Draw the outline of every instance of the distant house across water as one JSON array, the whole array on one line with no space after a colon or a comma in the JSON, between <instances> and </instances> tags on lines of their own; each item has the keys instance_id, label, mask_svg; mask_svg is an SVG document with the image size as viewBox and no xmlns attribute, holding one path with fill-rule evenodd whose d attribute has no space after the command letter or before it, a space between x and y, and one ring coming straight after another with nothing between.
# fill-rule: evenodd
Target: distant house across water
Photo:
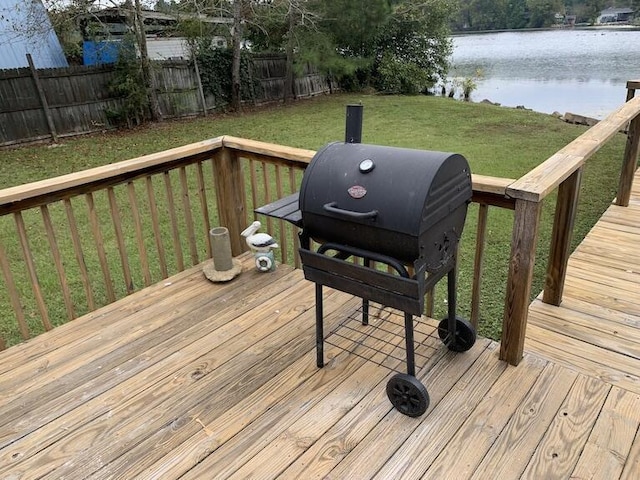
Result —
<instances>
[{"instance_id":1,"label":"distant house across water","mask_svg":"<svg viewBox=\"0 0 640 480\"><path fill-rule=\"evenodd\" d=\"M595 22L599 24L624 23L629 23L633 18L634 14L634 10L630 8L626 7L620 8L615 8L611 7L601 11L599 16Z\"/></svg>"},{"instance_id":2,"label":"distant house across water","mask_svg":"<svg viewBox=\"0 0 640 480\"><path fill-rule=\"evenodd\" d=\"M68 63L58 38L54 30L46 10L40 0L0 0L0 69L10 69L28 67L27 54L31 54L35 67L40 69L68 67Z\"/></svg>"}]
</instances>

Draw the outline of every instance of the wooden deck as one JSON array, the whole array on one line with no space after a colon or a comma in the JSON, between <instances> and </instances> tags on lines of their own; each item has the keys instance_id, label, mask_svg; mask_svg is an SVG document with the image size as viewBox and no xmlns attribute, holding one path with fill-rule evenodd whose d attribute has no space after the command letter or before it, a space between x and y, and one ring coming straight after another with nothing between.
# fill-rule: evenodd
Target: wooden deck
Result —
<instances>
[{"instance_id":1,"label":"wooden deck","mask_svg":"<svg viewBox=\"0 0 640 480\"><path fill-rule=\"evenodd\" d=\"M447 351L433 335L433 322L423 318L418 327L418 376L430 392L431 406L420 419L405 417L391 407L384 390L392 368L403 369L399 317L386 311L376 317L371 328L347 332L344 321L357 313L358 300L340 292L326 290L325 315L327 330L339 328L326 345L326 367L315 368L313 285L304 280L301 271L282 266L270 274L255 273L250 257L243 257L246 272L228 284L211 284L196 267L0 354L0 479L197 478L357 478L476 478L567 478L636 479L640 471L640 238L639 180L629 209L611 208L572 257L563 305L559 309L533 302L525 357L517 368L498 360L498 344L481 338L470 351L458 355ZM385 320L384 336L364 338L366 333L384 331L376 325Z\"/></svg>"},{"instance_id":2,"label":"wooden deck","mask_svg":"<svg viewBox=\"0 0 640 480\"><path fill-rule=\"evenodd\" d=\"M541 303L540 296L530 305L526 345L527 350L628 391L640 394L640 169L636 173L629 207L610 206L601 219L574 252L570 258L563 300L560 308Z\"/></svg>"}]
</instances>

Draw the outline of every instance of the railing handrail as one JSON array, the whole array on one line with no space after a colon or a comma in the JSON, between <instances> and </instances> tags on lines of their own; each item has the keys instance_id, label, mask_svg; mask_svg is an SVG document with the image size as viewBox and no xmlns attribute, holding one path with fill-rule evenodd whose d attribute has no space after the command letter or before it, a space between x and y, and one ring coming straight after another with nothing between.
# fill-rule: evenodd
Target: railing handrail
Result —
<instances>
[{"instance_id":1,"label":"railing handrail","mask_svg":"<svg viewBox=\"0 0 640 480\"><path fill-rule=\"evenodd\" d=\"M165 168L175 162L180 162L203 154L208 155L222 146L222 137L214 138L155 153L90 169L12 187L0 190L0 215L27 208L37 206L43 201L50 202L63 198L71 192L82 191L92 185L105 185L128 181L141 172L146 172L157 167Z\"/></svg>"},{"instance_id":2,"label":"railing handrail","mask_svg":"<svg viewBox=\"0 0 640 480\"><path fill-rule=\"evenodd\" d=\"M506 192L510 197L534 202L540 202L583 165L585 161L598 151L600 147L616 134L625 129L630 121L640 114L640 97L635 97L622 105L603 120L599 122L546 160L514 182L508 187Z\"/></svg>"},{"instance_id":3,"label":"railing handrail","mask_svg":"<svg viewBox=\"0 0 640 480\"><path fill-rule=\"evenodd\" d=\"M77 172L6 188L0 190L0 215L5 215L12 212L52 202L63 198L71 193L75 194L129 181L139 175L146 174L154 170L160 170L184 161L190 161L197 156L208 156L223 148L231 149L242 155L254 154L261 157L287 161L296 164L308 165L316 152L311 150L286 146L225 135L179 147ZM499 198L506 198L507 188L514 183L514 179L484 175L472 174L472 179L474 195L487 195Z\"/></svg>"},{"instance_id":4,"label":"railing handrail","mask_svg":"<svg viewBox=\"0 0 640 480\"><path fill-rule=\"evenodd\" d=\"M261 157L288 161L295 164L307 165L315 155L316 151L230 136L220 136L214 138L163 151L77 172L6 188L0 190L0 215L54 201L65 197L71 192L75 193L82 192L92 186L103 189L105 185L127 182L139 174L146 174L151 170L160 170L185 161L190 161L194 157L204 155L208 156L223 148L231 149L242 155L253 154ZM506 198L507 188L514 183L514 179L475 174L471 174L474 194L483 194Z\"/></svg>"}]
</instances>

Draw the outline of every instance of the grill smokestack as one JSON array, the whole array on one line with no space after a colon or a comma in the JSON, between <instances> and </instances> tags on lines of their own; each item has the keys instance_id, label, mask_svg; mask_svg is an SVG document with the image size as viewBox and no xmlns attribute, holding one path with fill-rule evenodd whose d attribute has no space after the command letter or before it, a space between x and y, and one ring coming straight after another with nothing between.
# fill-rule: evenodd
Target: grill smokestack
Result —
<instances>
[{"instance_id":1,"label":"grill smokestack","mask_svg":"<svg viewBox=\"0 0 640 480\"><path fill-rule=\"evenodd\" d=\"M357 105L353 104L346 106L346 112L345 143L361 143L362 137L363 106L360 104Z\"/></svg>"}]
</instances>

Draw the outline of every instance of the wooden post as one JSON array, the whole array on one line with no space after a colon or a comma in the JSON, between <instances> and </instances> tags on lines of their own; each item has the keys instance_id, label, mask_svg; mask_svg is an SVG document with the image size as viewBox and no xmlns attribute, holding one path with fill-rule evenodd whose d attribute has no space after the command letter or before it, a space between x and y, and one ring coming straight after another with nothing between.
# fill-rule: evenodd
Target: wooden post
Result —
<instances>
[{"instance_id":1,"label":"wooden post","mask_svg":"<svg viewBox=\"0 0 640 480\"><path fill-rule=\"evenodd\" d=\"M477 228L476 241L476 247L474 263L471 308L471 314L470 323L477 329L479 321L479 315L481 294L481 290L483 263L486 240L486 236L488 213L488 205L480 202L479 207Z\"/></svg>"},{"instance_id":2,"label":"wooden post","mask_svg":"<svg viewBox=\"0 0 640 480\"><path fill-rule=\"evenodd\" d=\"M196 52L194 48L191 49L191 54L194 64L197 84L199 96L201 100L202 104L203 112L203 116L207 117L207 109L206 100L203 89L199 68L196 56Z\"/></svg>"},{"instance_id":3,"label":"wooden post","mask_svg":"<svg viewBox=\"0 0 640 480\"><path fill-rule=\"evenodd\" d=\"M236 257L248 249L246 243L240 234L246 227L246 202L244 184L244 177L237 153L230 149L223 147L216 155L214 163L215 186L220 226L226 227L229 231L232 255Z\"/></svg>"},{"instance_id":4,"label":"wooden post","mask_svg":"<svg viewBox=\"0 0 640 480\"><path fill-rule=\"evenodd\" d=\"M517 365L523 357L524 343L535 259L535 254L542 203L517 199L515 206L515 214L505 305L501 344L500 349L500 359L504 360L513 365Z\"/></svg>"},{"instance_id":5,"label":"wooden post","mask_svg":"<svg viewBox=\"0 0 640 480\"><path fill-rule=\"evenodd\" d=\"M563 291L565 280L578 201L583 168L581 167L563 182L559 186L551 241L549 258L542 302L559 306L562 300Z\"/></svg>"},{"instance_id":6,"label":"wooden post","mask_svg":"<svg viewBox=\"0 0 640 480\"><path fill-rule=\"evenodd\" d=\"M634 174L637 167L638 154L640 143L640 114L631 121L628 129L627 140L624 154L623 161L616 200L616 205L626 207L629 205Z\"/></svg>"},{"instance_id":7,"label":"wooden post","mask_svg":"<svg viewBox=\"0 0 640 480\"><path fill-rule=\"evenodd\" d=\"M628 81L626 85L627 89L627 91L626 102L627 102L633 98L634 98L635 94L635 90L640 88L640 80L636 80L634 81Z\"/></svg>"},{"instance_id":8,"label":"wooden post","mask_svg":"<svg viewBox=\"0 0 640 480\"><path fill-rule=\"evenodd\" d=\"M616 200L616 205L627 207L629 204L634 174L637 166L637 162L640 139L640 119L637 115L629 124L626 144ZM640 89L640 80L627 81L627 93L626 100L627 102L634 98L636 89Z\"/></svg>"},{"instance_id":9,"label":"wooden post","mask_svg":"<svg viewBox=\"0 0 640 480\"><path fill-rule=\"evenodd\" d=\"M43 111L45 115L50 133L54 142L58 142L57 132L55 126L48 104L45 93L39 78L36 67L35 66L31 54L27 53L26 56L34 83L35 83Z\"/></svg>"}]
</instances>

